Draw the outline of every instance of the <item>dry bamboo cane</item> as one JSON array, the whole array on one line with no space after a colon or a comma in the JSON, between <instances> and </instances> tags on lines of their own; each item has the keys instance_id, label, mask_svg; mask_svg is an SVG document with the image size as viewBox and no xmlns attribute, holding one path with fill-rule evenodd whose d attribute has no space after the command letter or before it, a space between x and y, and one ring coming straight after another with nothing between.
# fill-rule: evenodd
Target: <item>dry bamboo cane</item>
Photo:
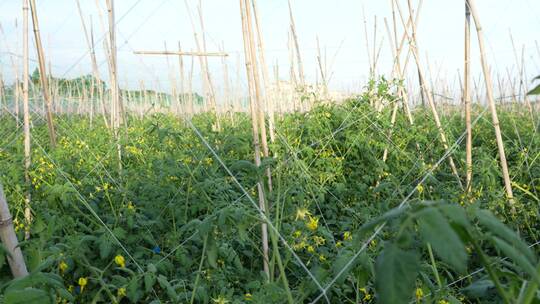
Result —
<instances>
[{"instance_id":1,"label":"dry bamboo cane","mask_svg":"<svg viewBox=\"0 0 540 304\"><path fill-rule=\"evenodd\" d=\"M411 52L409 47L403 69L401 68L400 57L401 52L407 39L407 34L403 33L399 46L397 44L397 25L395 9L395 0L391 0L392 13L394 40L396 44L396 50L395 65L397 66L398 76L401 81L405 78L403 76L407 68ZM408 119L411 126L414 125L414 119L410 110L409 106L409 102L408 95L403 86L398 86L398 94L402 99L404 109ZM410 19L408 20L407 25L408 26L412 23L417 24L419 21L420 13L423 2L424 1L420 0L418 6L417 10L417 14L414 20ZM419 152L420 151L418 143L416 143Z\"/></svg>"},{"instance_id":2,"label":"dry bamboo cane","mask_svg":"<svg viewBox=\"0 0 540 304\"><path fill-rule=\"evenodd\" d=\"M255 36L253 32L252 25L251 16L252 16L250 4L246 2L246 7L247 25L248 33L250 40L251 64L253 71L253 76L255 92L257 96L257 111L261 138L261 142L263 154L264 157L269 157L269 150L268 146L266 126L264 110L265 109L264 100L261 87L260 80L258 63L255 45ZM268 184L269 190L272 191L272 181L270 169L269 168L265 171L267 172Z\"/></svg>"},{"instance_id":3,"label":"dry bamboo cane","mask_svg":"<svg viewBox=\"0 0 540 304\"><path fill-rule=\"evenodd\" d=\"M84 33L86 42L89 49L90 53L92 68L92 73L93 75L91 89L91 96L92 108L93 106L93 100L95 90L101 91L103 89L101 84L95 51L93 32L93 25L91 20L90 25L90 35L88 35L88 31L84 19L79 0L76 1L80 18ZM102 107L103 117L105 125L109 130L109 123L107 117L104 101L100 96L100 103Z\"/></svg>"},{"instance_id":4,"label":"dry bamboo cane","mask_svg":"<svg viewBox=\"0 0 540 304\"><path fill-rule=\"evenodd\" d=\"M471 103L470 86L471 82L470 69L470 24L471 26L470 19L471 16L469 7L465 0L465 50L464 69L463 92L463 97L465 109L466 135L466 189L467 193L470 193L472 189L472 176L473 172L472 159L472 137L471 114Z\"/></svg>"},{"instance_id":5,"label":"dry bamboo cane","mask_svg":"<svg viewBox=\"0 0 540 304\"><path fill-rule=\"evenodd\" d=\"M290 98L289 102L287 106L287 111L291 111L293 112L302 110L297 107L295 95L296 95L296 88L298 87L298 83L296 77L294 57L294 50L292 34L289 31L288 38L289 64L290 65L289 74L290 79L289 82L288 98Z\"/></svg>"},{"instance_id":6,"label":"dry bamboo cane","mask_svg":"<svg viewBox=\"0 0 540 304\"><path fill-rule=\"evenodd\" d=\"M246 2L245 12L246 10L246 17L248 34L250 39L251 65L253 72L253 76L255 92L257 96L257 111L260 131L263 156L267 158L269 157L269 150L267 136L266 123L264 111L264 99L261 88L258 63L255 45L255 36L253 32L252 25L251 17L252 15L251 10L251 6ZM266 168L266 172L268 185L270 193L272 190L272 180L270 168Z\"/></svg>"},{"instance_id":7,"label":"dry bamboo cane","mask_svg":"<svg viewBox=\"0 0 540 304\"><path fill-rule=\"evenodd\" d=\"M320 72L321 77L323 94L322 94L323 99L327 99L328 97L328 89L326 75L326 61L323 67L323 61L321 55L319 37L318 39L318 35L316 39L317 45L317 57L318 69Z\"/></svg>"},{"instance_id":8,"label":"dry bamboo cane","mask_svg":"<svg viewBox=\"0 0 540 304\"><path fill-rule=\"evenodd\" d=\"M519 89L518 94L524 94L523 100L528 108L531 120L534 125L534 118L532 106L528 97L527 92L527 87L525 83L525 76L524 53L524 47L522 50L521 59L518 58L517 52L512 34L510 33L510 37L513 49L516 64L519 70Z\"/></svg>"},{"instance_id":9,"label":"dry bamboo cane","mask_svg":"<svg viewBox=\"0 0 540 304\"><path fill-rule=\"evenodd\" d=\"M204 62L205 66L206 73L207 83L209 87L209 94L212 109L214 113L216 120L216 130L219 131L221 130L220 121L220 116L218 112L218 107L215 95L215 91L210 73L208 66L208 60L207 56L203 56L202 58ZM201 28L202 52L206 52L206 37L204 24L203 20L201 0L199 0L199 4L198 9L200 24Z\"/></svg>"},{"instance_id":10,"label":"dry bamboo cane","mask_svg":"<svg viewBox=\"0 0 540 304\"><path fill-rule=\"evenodd\" d=\"M257 41L259 56L262 72L262 76L266 95L265 96L265 109L268 113L269 123L269 129L270 141L273 143L275 140L275 123L274 106L275 96L271 95L270 88L270 79L266 62L264 50L264 42L260 23L259 18L257 5L255 0L251 0L257 35Z\"/></svg>"},{"instance_id":11,"label":"dry bamboo cane","mask_svg":"<svg viewBox=\"0 0 540 304\"><path fill-rule=\"evenodd\" d=\"M169 56L166 56L166 60L167 68L169 76L169 80L171 87L172 94L172 98L173 102L172 101L169 108L174 109L173 104L174 101L176 105L176 107L178 107L178 101L177 88L176 79L173 72L169 58ZM167 51L167 45L165 40L164 42L164 49L166 53ZM177 113L178 113L178 109L177 108Z\"/></svg>"},{"instance_id":12,"label":"dry bamboo cane","mask_svg":"<svg viewBox=\"0 0 540 304\"><path fill-rule=\"evenodd\" d=\"M246 71L248 76L248 84L250 96L250 105L252 121L253 142L255 158L255 164L258 168L261 164L260 137L257 111L258 97L255 91L253 67L252 62L253 58L251 50L253 49L253 43L250 36L248 27L249 17L247 10L248 4L247 6L246 0L240 0L240 4L242 23ZM268 233L267 224L264 220L261 224L261 229L263 260L263 270L270 280L268 245ZM259 207L262 213L266 215L266 204L262 180L259 180L257 184L259 201Z\"/></svg>"},{"instance_id":13,"label":"dry bamboo cane","mask_svg":"<svg viewBox=\"0 0 540 304\"><path fill-rule=\"evenodd\" d=\"M122 117L121 110L117 72L117 63L116 59L117 51L116 46L115 23L114 0L107 0L107 6L109 26L110 52L109 51L110 61L110 70L111 78L110 83L111 99L113 118L111 122L114 138L116 142L119 172L122 172L122 149L119 137L119 130Z\"/></svg>"},{"instance_id":14,"label":"dry bamboo cane","mask_svg":"<svg viewBox=\"0 0 540 304\"><path fill-rule=\"evenodd\" d=\"M396 2L398 9L404 28L404 30L407 35L413 55L415 59L420 79L421 79L421 90L425 93L431 110L439 133L440 139L445 151L449 151L449 147L445 132L440 121L439 115L434 103L430 90L429 85L426 83L423 70L421 64L419 53L417 45L416 32L416 24L412 23L412 35L409 34L398 2ZM453 158L449 154L448 159L451 169L457 180L459 185L463 188L463 186L456 167ZM413 18L413 16L411 0L408 0L409 14L409 18Z\"/></svg>"},{"instance_id":15,"label":"dry bamboo cane","mask_svg":"<svg viewBox=\"0 0 540 304\"><path fill-rule=\"evenodd\" d=\"M25 197L25 206L24 213L26 224L25 239L29 239L30 235L29 227L32 220L32 216L30 204L31 200L30 187L31 189L31 181L29 173L31 164L30 120L29 105L29 50L28 39L29 41L28 32L28 0L23 0L23 106L24 152L24 172L26 188Z\"/></svg>"},{"instance_id":16,"label":"dry bamboo cane","mask_svg":"<svg viewBox=\"0 0 540 304\"><path fill-rule=\"evenodd\" d=\"M499 154L507 198L511 206L512 212L515 212L514 200L512 187L507 164L504 145L500 128L497 111L493 94L493 86L490 72L486 61L485 54L483 31L476 8L474 0L466 0L473 18L475 24L480 51L480 56L486 88L487 97L492 116L492 121L494 128Z\"/></svg>"},{"instance_id":17,"label":"dry bamboo cane","mask_svg":"<svg viewBox=\"0 0 540 304\"><path fill-rule=\"evenodd\" d=\"M290 26L295 49L297 58L298 70L300 82L302 88L303 90L306 84L305 81L303 64L300 51L296 29L290 0L288 2L288 3L290 19Z\"/></svg>"},{"instance_id":18,"label":"dry bamboo cane","mask_svg":"<svg viewBox=\"0 0 540 304\"><path fill-rule=\"evenodd\" d=\"M4 246L9 254L7 255L8 263L14 278L19 278L27 276L28 273L22 252L19 246L16 234L13 227L13 223L6 198L4 193L2 184L0 182L0 238Z\"/></svg>"},{"instance_id":19,"label":"dry bamboo cane","mask_svg":"<svg viewBox=\"0 0 540 304\"><path fill-rule=\"evenodd\" d=\"M47 75L45 67L45 59L39 31L39 25L37 15L37 8L34 0L29 0L33 24L35 42L38 54L39 67L40 77L43 95L46 103L46 113L48 129L49 133L50 143L53 148L56 146L56 137L53 116L51 111L51 107L52 101L50 97L49 90Z\"/></svg>"},{"instance_id":20,"label":"dry bamboo cane","mask_svg":"<svg viewBox=\"0 0 540 304\"><path fill-rule=\"evenodd\" d=\"M229 105L231 101L230 94L230 86L229 75L228 64L225 58L226 57L221 57L222 68L223 72L223 80L224 84L223 91L223 108L225 112L229 112L229 116L232 122L233 118L233 112L226 109L229 109ZM225 48L224 43L221 44L222 52Z\"/></svg>"},{"instance_id":21,"label":"dry bamboo cane","mask_svg":"<svg viewBox=\"0 0 540 304\"><path fill-rule=\"evenodd\" d=\"M185 95L185 83L184 66L183 57L180 55L178 57L179 64L180 84L180 89L179 97L180 95L179 101L182 105L183 112L184 116L186 113L186 109L185 102L186 104ZM181 45L179 40L178 42L178 52L180 53L181 51Z\"/></svg>"}]
</instances>

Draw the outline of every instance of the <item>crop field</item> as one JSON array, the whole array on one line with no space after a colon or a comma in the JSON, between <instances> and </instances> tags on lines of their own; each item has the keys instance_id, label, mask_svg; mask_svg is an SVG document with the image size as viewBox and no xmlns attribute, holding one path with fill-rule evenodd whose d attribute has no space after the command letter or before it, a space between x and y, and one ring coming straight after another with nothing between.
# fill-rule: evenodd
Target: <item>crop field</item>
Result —
<instances>
[{"instance_id":1,"label":"crop field","mask_svg":"<svg viewBox=\"0 0 540 304\"><path fill-rule=\"evenodd\" d=\"M427 1L413 0L363 1L288 1L224 0L144 1L21 0L0 2L0 304L137 303L241 304L321 303L380 304L540 304L540 75L540 46L530 23L539 22L540 4L524 0L510 2L502 0Z\"/></svg>"},{"instance_id":2,"label":"crop field","mask_svg":"<svg viewBox=\"0 0 540 304\"><path fill-rule=\"evenodd\" d=\"M83 117L58 117L58 147L54 150L49 149L45 122L35 122L31 171L33 223L24 224L24 193L19 186L4 189L13 211L15 228L20 239L27 230L33 237L22 244L33 279L25 283L9 282L8 268L3 267L6 298L31 284L35 295L55 295L79 302L102 301L162 302L267 303L280 303L289 296L296 302L306 302L320 295L319 287L334 282L328 294L331 302L370 302L380 291L390 304L403 288L414 289L419 301L444 303L475 302L478 297L494 300L500 298L486 269L495 272L508 296L517 296L524 282L535 277L536 249L527 247L538 239L538 196L540 177L540 135L526 113L502 110L501 117L509 166L515 188L515 211L509 209L501 183L491 122L479 112L474 139L475 169L473 191L466 196L445 162L440 161L445 151L435 144L438 134L427 112L419 110L413 114L417 123L412 130L405 120L397 120L391 140L386 137L390 112L374 113L364 96L337 106L320 105L306 113L285 115L276 128L278 138L271 148L274 158L263 159L261 167L253 166L249 117L241 114L223 122L223 132L212 132L211 117L205 114L192 118L198 134L181 119L161 114L141 119L131 117L122 144L124 151L121 172L109 131L98 123L88 132L89 120ZM266 168L272 169L272 187L267 202L272 247L269 278L263 273L260 245L260 215L254 203L257 180L265 175ZM23 159L21 136L3 136L0 163L4 185L25 184L19 165ZM463 121L458 111L444 117L458 167L463 167ZM384 221L388 223L381 234L365 241ZM3 119L8 134L17 127L12 119ZM385 163L380 160L385 148L391 152ZM363 247L367 246L353 262L352 257Z\"/></svg>"}]
</instances>

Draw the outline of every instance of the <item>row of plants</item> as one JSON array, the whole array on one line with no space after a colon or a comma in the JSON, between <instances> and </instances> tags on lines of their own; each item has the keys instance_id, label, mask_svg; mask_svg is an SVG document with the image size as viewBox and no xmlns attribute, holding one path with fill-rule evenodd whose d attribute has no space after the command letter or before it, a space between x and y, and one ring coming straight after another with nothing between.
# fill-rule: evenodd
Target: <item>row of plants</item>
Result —
<instances>
[{"instance_id":1,"label":"row of plants","mask_svg":"<svg viewBox=\"0 0 540 304\"><path fill-rule=\"evenodd\" d=\"M396 84L381 80L366 93L337 106L321 103L308 112L286 114L277 121L276 141L270 145L271 158L263 159L261 168L254 165L250 121L244 114L222 117L222 131L213 131L213 115L203 114L192 117L193 124L220 157L218 161L184 119L162 114L141 118L129 117L128 127L119 138L122 149L121 169L111 133L95 119L92 126L86 116L57 116L58 147L49 149L45 121L33 116L31 186L27 187L24 180L22 138L12 117L0 117L3 127L0 142L0 177L15 219L16 228L31 276L12 281L4 250L0 252L0 300L4 303L271 303L308 303L314 300L333 303L532 303L540 300L537 290L540 280L536 244L539 237L538 221L540 174L538 123L526 111L501 109L500 118L515 195L515 208L510 208L504 192L493 128L483 109L475 109L474 144L473 191L465 194L445 161L439 162L446 151L439 143L437 130L427 109L415 108L413 127L401 113L392 129L390 124L391 106L378 112L369 105L373 97L392 103ZM261 178L265 187L269 219L276 230L270 229L270 278L262 270L261 217L252 204L257 197L256 184ZM460 141L465 122L457 109L442 117L450 142L459 141L453 155L464 180L465 170L464 143ZM24 192L31 191L33 222L24 221ZM220 162L227 166L247 193L243 192ZM266 169L272 170L272 190L267 186ZM388 149L388 160L382 161L383 150ZM330 286L324 296L319 297L324 286ZM32 236L24 241L25 231Z\"/></svg>"}]
</instances>

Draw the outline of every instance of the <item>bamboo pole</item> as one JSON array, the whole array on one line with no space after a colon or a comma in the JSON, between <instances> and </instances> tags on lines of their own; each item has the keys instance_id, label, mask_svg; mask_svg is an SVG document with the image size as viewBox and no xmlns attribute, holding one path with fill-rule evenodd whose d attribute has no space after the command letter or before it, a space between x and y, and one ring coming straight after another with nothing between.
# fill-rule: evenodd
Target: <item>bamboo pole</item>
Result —
<instances>
[{"instance_id":1,"label":"bamboo pole","mask_svg":"<svg viewBox=\"0 0 540 304\"><path fill-rule=\"evenodd\" d=\"M424 92L429 104L436 125L439 133L440 139L445 151L449 151L449 147L445 132L442 126L439 115L434 103L429 85L426 83L417 45L416 32L416 24L412 23L412 34L409 34L407 27L400 9L399 2L396 1L397 6L399 11L404 28L404 30L407 35L412 52L416 62L417 68L421 82L421 90ZM455 175L459 185L463 188L458 172L453 159L450 154L448 157L449 164L454 175ZM408 0L409 16L410 19L414 18L413 16L411 0Z\"/></svg>"},{"instance_id":2,"label":"bamboo pole","mask_svg":"<svg viewBox=\"0 0 540 304\"><path fill-rule=\"evenodd\" d=\"M26 224L25 239L29 239L30 235L29 227L32 220L32 216L30 204L31 200L30 187L31 189L31 181L29 173L31 164L30 120L29 105L29 47L28 40L29 42L28 31L28 9L29 11L28 0L23 0L23 106L24 152L24 172L26 188L25 195L25 206L24 213Z\"/></svg>"},{"instance_id":3,"label":"bamboo pole","mask_svg":"<svg viewBox=\"0 0 540 304\"><path fill-rule=\"evenodd\" d=\"M215 90L208 66L208 57L206 56L201 57L204 62L206 74L208 89L209 97L211 105L212 110L214 113L216 121L215 127L217 131L221 131L220 120L220 116L218 112L218 107L215 95ZM206 52L206 36L202 11L202 0L199 0L198 11L200 24L201 28L201 32L202 52Z\"/></svg>"},{"instance_id":4,"label":"bamboo pole","mask_svg":"<svg viewBox=\"0 0 540 304\"><path fill-rule=\"evenodd\" d=\"M107 6L109 26L110 52L109 51L110 61L110 72L111 78L110 82L111 102L112 107L111 110L112 115L111 124L114 138L116 142L119 172L122 172L122 149L119 138L119 132L121 117L121 111L118 81L117 74L117 51L116 46L115 23L114 0L107 0Z\"/></svg>"},{"instance_id":5,"label":"bamboo pole","mask_svg":"<svg viewBox=\"0 0 540 304\"><path fill-rule=\"evenodd\" d=\"M90 24L90 35L89 35L80 5L80 1L76 0L78 11L83 29L88 49L89 48L92 67L92 76L93 74L91 89L91 93L90 98L93 106L94 93L97 87L98 93L99 91L102 96L101 92L103 88L101 84L95 51L95 46L94 42L93 29L92 18ZM109 123L107 119L105 104L103 98L100 97L99 103L101 104L103 114L102 116L104 120L105 125L109 130Z\"/></svg>"},{"instance_id":6,"label":"bamboo pole","mask_svg":"<svg viewBox=\"0 0 540 304\"><path fill-rule=\"evenodd\" d=\"M265 57L264 46L264 41L261 28L256 0L251 0L257 36L256 42L257 40L259 58L261 67L262 73L263 82L265 90L265 110L267 111L269 120L268 124L269 128L270 141L273 143L275 140L275 126L274 103L275 97L271 95L270 88L270 78L266 61Z\"/></svg>"},{"instance_id":7,"label":"bamboo pole","mask_svg":"<svg viewBox=\"0 0 540 304\"><path fill-rule=\"evenodd\" d=\"M261 153L259 127L257 116L258 96L255 91L255 86L254 69L252 65L253 57L253 44L248 27L250 15L248 13L248 9L249 5L245 2L247 0L240 0L240 4L242 23L244 46L245 62L248 79L248 84L250 96L250 105L252 121L252 130L255 159L255 164L258 168L261 164ZM266 275L270 280L269 263L268 231L266 221L261 222L262 251L263 255L263 268ZM259 203L259 207L262 213L266 216L266 204L264 191L262 182L260 178L257 184Z\"/></svg>"},{"instance_id":8,"label":"bamboo pole","mask_svg":"<svg viewBox=\"0 0 540 304\"><path fill-rule=\"evenodd\" d=\"M251 66L253 71L253 76L257 105L257 114L259 123L259 127L261 138L261 145L264 157L269 158L269 150L267 136L266 122L264 110L265 108L264 99L261 87L259 72L259 68L258 63L255 44L255 36L253 32L252 23L252 16L250 4L246 3L246 11L247 23L247 28L250 41L251 62ZM272 180L270 168L267 168L266 171L267 175L267 179L269 191L272 191Z\"/></svg>"},{"instance_id":9,"label":"bamboo pole","mask_svg":"<svg viewBox=\"0 0 540 304\"><path fill-rule=\"evenodd\" d=\"M229 56L227 53L223 52L207 52L203 51L191 52L185 52L180 50L178 51L135 51L132 53L139 55L172 55L185 56L206 57L225 57Z\"/></svg>"},{"instance_id":10,"label":"bamboo pole","mask_svg":"<svg viewBox=\"0 0 540 304\"><path fill-rule=\"evenodd\" d=\"M293 14L290 0L288 0L289 13L290 17L290 25L292 36L294 43L294 47L296 51L296 53L298 68L299 78L302 89L304 89L305 85L306 85L305 81L303 64L300 51L296 29L294 18Z\"/></svg>"},{"instance_id":11,"label":"bamboo pole","mask_svg":"<svg viewBox=\"0 0 540 304\"><path fill-rule=\"evenodd\" d=\"M38 54L39 68L40 77L43 95L45 102L48 129L49 133L50 143L53 148L56 146L56 137L53 116L51 111L51 107L52 101L49 93L49 89L46 69L45 66L45 58L41 41L39 30L39 25L37 15L37 8L34 0L29 0L33 24L35 42Z\"/></svg>"},{"instance_id":12,"label":"bamboo pole","mask_svg":"<svg viewBox=\"0 0 540 304\"><path fill-rule=\"evenodd\" d=\"M179 100L182 106L183 111L184 113L182 114L186 114L185 85L184 64L183 60L183 56L179 55L178 56L179 66L180 82L180 86L179 90L180 90L179 96L180 96ZM180 41L178 41L178 53L182 52L181 47Z\"/></svg>"},{"instance_id":13,"label":"bamboo pole","mask_svg":"<svg viewBox=\"0 0 540 304\"><path fill-rule=\"evenodd\" d=\"M466 0L475 24L480 51L480 57L486 88L487 97L492 116L492 121L494 128L499 154L507 198L511 206L513 212L515 212L514 200L512 187L507 164L504 145L500 128L497 111L493 94L493 86L491 76L485 56L485 52L483 30L476 7L474 0Z\"/></svg>"},{"instance_id":14,"label":"bamboo pole","mask_svg":"<svg viewBox=\"0 0 540 304\"><path fill-rule=\"evenodd\" d=\"M12 218L4 192L2 184L0 182L0 238L5 248L9 254L7 256L8 263L14 278L19 278L27 276L28 273L22 252L19 246L17 237L14 230Z\"/></svg>"},{"instance_id":15,"label":"bamboo pole","mask_svg":"<svg viewBox=\"0 0 540 304\"><path fill-rule=\"evenodd\" d=\"M471 22L470 18L471 16L469 6L465 0L465 50L464 69L463 92L463 97L465 109L466 135L466 192L470 193L472 186L472 175L473 171L472 160L472 137L471 114L471 103L470 86L471 82L470 69L470 63L471 59L470 54L470 28Z\"/></svg>"}]
</instances>

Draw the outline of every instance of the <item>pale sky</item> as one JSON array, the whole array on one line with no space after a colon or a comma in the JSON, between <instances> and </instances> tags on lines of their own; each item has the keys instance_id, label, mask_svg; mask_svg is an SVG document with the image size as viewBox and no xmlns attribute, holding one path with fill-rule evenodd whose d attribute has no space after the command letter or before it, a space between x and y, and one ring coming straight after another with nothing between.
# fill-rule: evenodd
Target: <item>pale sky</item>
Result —
<instances>
[{"instance_id":1,"label":"pale sky","mask_svg":"<svg viewBox=\"0 0 540 304\"><path fill-rule=\"evenodd\" d=\"M329 72L332 76L330 84L332 89L358 90L365 82L369 72L363 11L366 15L370 47L373 48L375 17L377 22L377 45L384 39L377 72L388 74L392 61L384 19L392 26L390 0L291 0L307 79L314 82L317 69L316 52L316 38L319 37L322 52L326 54ZM171 88L166 58L134 55L132 50L163 50L165 41L169 49L176 48L179 40L184 50L196 49L192 28L184 0L116 0L118 58L121 87L138 88L140 80L144 80L146 87L167 91ZM506 75L508 67L512 73L516 72L515 60L510 37L511 31L520 57L524 46L527 75L540 74L540 51L534 41L540 40L540 0L476 0L485 33L489 63L495 72ZM458 70L462 70L463 60L464 0L424 0L418 30L419 47L425 69L429 59L433 76L457 85ZM51 62L53 76L58 77L73 77L91 72L90 61L75 0L36 0L46 57ZM239 1L231 0L202 0L203 14L208 51L219 51L222 45L230 55L227 60L231 84L245 86L245 75ZM287 79L289 62L287 46L289 23L287 0L257 0L266 50L268 65L279 64L280 78ZM10 84L14 74L8 50L21 55L21 32L22 0L0 0L0 21L5 33L0 39L0 66L5 79ZM95 0L80 0L87 25L92 17L96 41L104 34ZM222 83L223 69L219 58L209 58L212 76L219 89ZM98 43L97 48L102 78L108 79L102 43ZM479 76L478 52L475 34L473 47L474 73ZM199 24L196 0L187 0L197 28ZM194 88L199 89L202 83L197 59L195 60ZM178 80L178 57L170 57L170 66ZM99 0L103 14L106 19L105 0ZM186 57L185 62L187 75L192 60ZM36 59L36 53L31 39L31 57ZM403 9L407 9L407 1L399 0ZM37 63L31 62L31 71Z\"/></svg>"}]
</instances>

